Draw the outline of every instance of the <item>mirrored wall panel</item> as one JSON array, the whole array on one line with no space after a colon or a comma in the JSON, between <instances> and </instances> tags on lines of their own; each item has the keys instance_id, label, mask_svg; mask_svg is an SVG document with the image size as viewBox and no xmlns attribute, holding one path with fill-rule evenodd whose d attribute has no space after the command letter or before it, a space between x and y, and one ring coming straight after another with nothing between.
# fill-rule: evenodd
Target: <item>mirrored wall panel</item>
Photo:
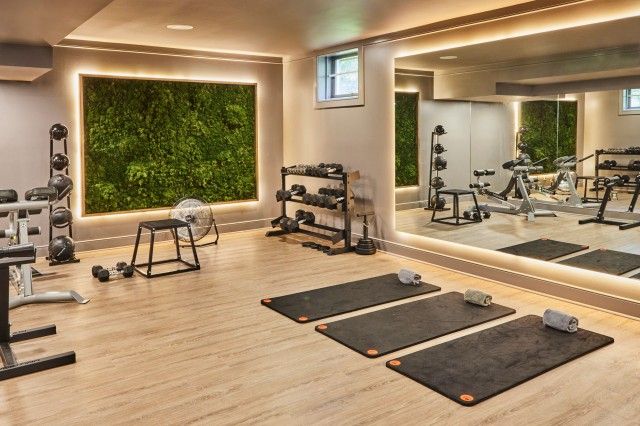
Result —
<instances>
[{"instance_id":1,"label":"mirrored wall panel","mask_svg":"<svg viewBox=\"0 0 640 426\"><path fill-rule=\"evenodd\" d=\"M640 275L640 206L636 207L640 190L640 60L632 68L620 52L567 51L566 45L561 52L526 51L516 46L534 46L541 42L537 37L550 38L548 34L395 58L396 230L403 232L626 276ZM554 36L559 40L568 35L559 30Z\"/></svg>"}]
</instances>

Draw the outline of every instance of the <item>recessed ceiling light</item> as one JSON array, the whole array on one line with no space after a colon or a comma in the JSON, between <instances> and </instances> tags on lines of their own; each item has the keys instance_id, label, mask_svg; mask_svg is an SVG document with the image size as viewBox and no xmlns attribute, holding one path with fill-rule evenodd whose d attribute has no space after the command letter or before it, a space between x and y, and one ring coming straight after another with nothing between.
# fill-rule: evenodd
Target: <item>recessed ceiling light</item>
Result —
<instances>
[{"instance_id":1,"label":"recessed ceiling light","mask_svg":"<svg viewBox=\"0 0 640 426\"><path fill-rule=\"evenodd\" d=\"M442 56L438 59L445 60L451 60L458 59L458 56L452 55L448 55L446 56Z\"/></svg>"},{"instance_id":2,"label":"recessed ceiling light","mask_svg":"<svg viewBox=\"0 0 640 426\"><path fill-rule=\"evenodd\" d=\"M169 24L171 25L167 25L166 28L172 30L184 31L188 30L192 30L194 27L190 25L178 24Z\"/></svg>"}]
</instances>

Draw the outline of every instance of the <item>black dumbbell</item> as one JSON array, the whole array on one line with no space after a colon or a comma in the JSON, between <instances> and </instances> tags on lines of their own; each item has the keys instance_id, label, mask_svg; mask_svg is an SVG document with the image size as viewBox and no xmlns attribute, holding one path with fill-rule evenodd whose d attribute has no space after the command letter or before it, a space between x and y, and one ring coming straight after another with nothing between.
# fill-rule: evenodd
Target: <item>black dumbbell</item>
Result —
<instances>
[{"instance_id":1,"label":"black dumbbell","mask_svg":"<svg viewBox=\"0 0 640 426\"><path fill-rule=\"evenodd\" d=\"M299 231L300 225L305 223L309 224L313 224L315 221L315 215L311 212L307 212L303 210L297 210L295 214L295 218L287 220L286 229L289 232L295 232Z\"/></svg>"},{"instance_id":2,"label":"black dumbbell","mask_svg":"<svg viewBox=\"0 0 640 426\"><path fill-rule=\"evenodd\" d=\"M341 164L333 163L326 164L321 162L313 171L313 176L317 176L325 177L331 174L343 173L343 167Z\"/></svg>"},{"instance_id":3,"label":"black dumbbell","mask_svg":"<svg viewBox=\"0 0 640 426\"><path fill-rule=\"evenodd\" d=\"M321 195L317 206L334 210L337 209L339 203L341 203L345 200L346 196L344 189L340 188L320 188L325 190L325 194Z\"/></svg>"},{"instance_id":4,"label":"black dumbbell","mask_svg":"<svg viewBox=\"0 0 640 426\"><path fill-rule=\"evenodd\" d=\"M110 277L114 275L121 275L126 278L132 277L134 273L134 269L133 266L121 261L117 263L115 267L108 268L104 268L100 265L96 265L92 266L92 277L97 278L101 282L105 282L109 281Z\"/></svg>"},{"instance_id":5,"label":"black dumbbell","mask_svg":"<svg viewBox=\"0 0 640 426\"><path fill-rule=\"evenodd\" d=\"M279 202L285 200L290 200L293 195L302 195L306 193L306 189L304 185L293 184L290 190L283 190L281 189L276 192L276 200Z\"/></svg>"}]
</instances>

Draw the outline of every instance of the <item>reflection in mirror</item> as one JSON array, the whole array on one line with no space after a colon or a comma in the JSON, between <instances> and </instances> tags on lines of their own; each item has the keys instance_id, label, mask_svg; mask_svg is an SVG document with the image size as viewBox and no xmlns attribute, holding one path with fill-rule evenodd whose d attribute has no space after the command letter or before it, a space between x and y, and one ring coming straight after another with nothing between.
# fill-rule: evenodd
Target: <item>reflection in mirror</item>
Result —
<instances>
[{"instance_id":1,"label":"reflection in mirror","mask_svg":"<svg viewBox=\"0 0 640 426\"><path fill-rule=\"evenodd\" d=\"M571 53L546 57L520 57L516 49L511 49L512 57L495 42L487 44L397 58L395 66L396 227L398 231L536 258L574 264L577 256L595 249L609 249L597 256L596 262L612 264L605 272L630 276L640 273L640 211L634 208L639 195L640 149L640 88L640 70L619 70L614 56L606 65L612 74L594 69L603 64L602 58L583 65L594 71L593 78L585 79L583 71L571 65L582 55ZM621 251L623 258L601 260ZM535 36L527 36L526 43L535 43ZM587 262L585 268L601 270ZM500 58L491 58L498 51Z\"/></svg>"}]
</instances>

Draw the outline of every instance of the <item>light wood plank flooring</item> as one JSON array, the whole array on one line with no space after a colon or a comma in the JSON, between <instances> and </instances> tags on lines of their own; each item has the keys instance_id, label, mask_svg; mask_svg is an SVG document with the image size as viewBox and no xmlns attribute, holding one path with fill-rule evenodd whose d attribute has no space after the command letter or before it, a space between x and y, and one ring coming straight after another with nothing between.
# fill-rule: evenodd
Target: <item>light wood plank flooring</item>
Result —
<instances>
[{"instance_id":1,"label":"light wood plank flooring","mask_svg":"<svg viewBox=\"0 0 640 426\"><path fill-rule=\"evenodd\" d=\"M37 291L72 288L93 299L88 305L66 304L25 306L11 312L14 330L55 322L59 335L13 345L22 359L74 349L79 361L74 365L0 382L0 424L261 424L294 425L325 424L474 424L637 424L640 406L640 322L381 253L367 257L352 254L330 257L300 246L294 239L264 238L264 230L222 235L219 247L200 248L202 271L150 280L139 277L102 284L90 276L91 264L113 265L117 260L129 260L131 247L80 254L81 263L52 269L40 262L37 268L55 274L35 282ZM259 304L260 299L397 271L404 266L421 272L425 280L441 286L443 292L475 287L493 293L495 302L517 308L517 314L376 359L367 359L314 331L315 323L300 325ZM616 343L577 360L471 408L465 408L384 367L387 360L527 314L541 314L547 306L577 314L584 328L615 337ZM171 253L171 246L165 244L160 252Z\"/></svg>"},{"instance_id":2,"label":"light wood plank flooring","mask_svg":"<svg viewBox=\"0 0 640 426\"><path fill-rule=\"evenodd\" d=\"M432 212L420 208L396 211L396 229L399 231L493 250L542 238L547 238L589 246L591 250L602 248L640 254L640 227L620 231L617 226L598 224L589 224L579 225L578 220L589 216L558 212L556 217L539 217L533 222L527 221L525 217L493 212L491 218L480 223L456 226L430 222ZM626 194L620 194L620 198L609 203L611 209L626 211L629 204L630 196ZM462 197L461 202L461 211L471 205L469 197ZM451 216L451 211L438 212L437 217ZM637 274L640 270L634 270L624 275L629 276ZM575 254L553 260L558 262ZM487 202L481 197L478 201L482 204Z\"/></svg>"}]
</instances>

